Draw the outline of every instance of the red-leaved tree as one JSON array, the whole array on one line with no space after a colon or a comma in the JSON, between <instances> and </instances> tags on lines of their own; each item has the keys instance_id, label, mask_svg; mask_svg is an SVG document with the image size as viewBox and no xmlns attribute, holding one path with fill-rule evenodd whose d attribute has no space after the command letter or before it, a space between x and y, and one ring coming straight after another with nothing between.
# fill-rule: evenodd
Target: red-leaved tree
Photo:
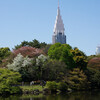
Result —
<instances>
[{"instance_id":1,"label":"red-leaved tree","mask_svg":"<svg viewBox=\"0 0 100 100\"><path fill-rule=\"evenodd\" d=\"M88 63L88 67L93 68L99 70L100 70L100 57L95 57L91 59Z\"/></svg>"},{"instance_id":2,"label":"red-leaved tree","mask_svg":"<svg viewBox=\"0 0 100 100\"><path fill-rule=\"evenodd\" d=\"M43 54L43 51L41 49L30 47L25 46L23 47L22 47L16 50L13 50L13 53L15 56L20 53L25 57L27 56L31 58L33 57L40 56L38 55Z\"/></svg>"}]
</instances>

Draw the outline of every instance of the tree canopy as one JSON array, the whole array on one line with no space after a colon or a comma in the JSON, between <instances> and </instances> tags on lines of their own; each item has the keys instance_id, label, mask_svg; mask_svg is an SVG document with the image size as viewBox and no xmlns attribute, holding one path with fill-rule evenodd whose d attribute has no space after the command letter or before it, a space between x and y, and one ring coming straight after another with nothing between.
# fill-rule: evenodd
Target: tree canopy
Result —
<instances>
[{"instance_id":1,"label":"tree canopy","mask_svg":"<svg viewBox=\"0 0 100 100\"><path fill-rule=\"evenodd\" d=\"M11 53L10 49L7 47L3 48L0 48L0 60L1 60L9 56Z\"/></svg>"},{"instance_id":2,"label":"tree canopy","mask_svg":"<svg viewBox=\"0 0 100 100\"><path fill-rule=\"evenodd\" d=\"M27 42L29 41L25 41L21 42L21 44L20 45L16 45L14 49L17 49L22 47L25 46L38 48L44 48L47 44L45 42L41 42L41 44L38 40L34 39L34 40Z\"/></svg>"},{"instance_id":3,"label":"tree canopy","mask_svg":"<svg viewBox=\"0 0 100 100\"><path fill-rule=\"evenodd\" d=\"M65 64L66 64L68 68L71 68L75 67L75 64L72 53L71 54L72 47L69 45L67 44L63 44L57 43L53 45L52 45L48 51L48 54L51 59L54 59L59 60L65 62Z\"/></svg>"}]
</instances>

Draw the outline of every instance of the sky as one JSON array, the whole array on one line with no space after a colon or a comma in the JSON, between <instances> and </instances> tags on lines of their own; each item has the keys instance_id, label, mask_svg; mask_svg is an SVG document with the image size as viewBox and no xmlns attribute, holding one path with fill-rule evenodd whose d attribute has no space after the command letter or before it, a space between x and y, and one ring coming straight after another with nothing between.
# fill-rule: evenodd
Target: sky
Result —
<instances>
[{"instance_id":1,"label":"sky","mask_svg":"<svg viewBox=\"0 0 100 100\"><path fill-rule=\"evenodd\" d=\"M9 47L10 49L14 48L15 45L19 44L23 41L31 41L35 39L39 40L41 42L52 43L52 39L53 31L54 26L57 13L58 0L0 0L0 47ZM67 43L71 45L73 47L77 47L81 50L87 55L94 55L96 51L96 48L99 44L100 46L100 0L59 0L60 9L62 18L64 23L65 30L65 34L67 38Z\"/></svg>"}]
</instances>

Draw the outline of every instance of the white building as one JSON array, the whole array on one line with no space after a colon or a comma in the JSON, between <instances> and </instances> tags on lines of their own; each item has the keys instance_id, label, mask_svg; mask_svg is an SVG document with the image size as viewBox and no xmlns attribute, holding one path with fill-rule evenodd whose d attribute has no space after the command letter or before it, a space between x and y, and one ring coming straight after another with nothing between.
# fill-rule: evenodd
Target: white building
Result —
<instances>
[{"instance_id":1,"label":"white building","mask_svg":"<svg viewBox=\"0 0 100 100\"><path fill-rule=\"evenodd\" d=\"M62 44L66 44L66 35L64 33L65 30L62 18L60 14L59 1L58 2L58 6L56 19L53 32L54 32L53 36L52 37L52 42L53 44L58 43L58 42Z\"/></svg>"},{"instance_id":2,"label":"white building","mask_svg":"<svg viewBox=\"0 0 100 100\"><path fill-rule=\"evenodd\" d=\"M96 51L96 55L100 55L100 46L97 46Z\"/></svg>"}]
</instances>

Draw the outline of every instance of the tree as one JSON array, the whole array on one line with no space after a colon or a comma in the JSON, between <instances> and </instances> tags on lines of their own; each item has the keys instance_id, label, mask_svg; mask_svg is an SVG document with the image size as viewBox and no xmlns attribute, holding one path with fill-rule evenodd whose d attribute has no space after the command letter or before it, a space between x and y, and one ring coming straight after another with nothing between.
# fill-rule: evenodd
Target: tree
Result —
<instances>
[{"instance_id":1,"label":"tree","mask_svg":"<svg viewBox=\"0 0 100 100\"><path fill-rule=\"evenodd\" d=\"M24 46L26 47L22 47L16 50L13 50L13 53L16 57L17 54L21 53L21 56L22 54L25 58L27 56L31 58L36 57L43 53L44 52L40 49L35 48L31 47L30 47Z\"/></svg>"},{"instance_id":2,"label":"tree","mask_svg":"<svg viewBox=\"0 0 100 100\"><path fill-rule=\"evenodd\" d=\"M21 44L20 45L16 45L14 49L15 50L20 48L24 46L36 48L44 48L47 44L45 42L41 42L41 44L38 40L34 39L34 40L27 42L29 41L25 41L21 42Z\"/></svg>"},{"instance_id":3,"label":"tree","mask_svg":"<svg viewBox=\"0 0 100 100\"><path fill-rule=\"evenodd\" d=\"M10 55L11 53L10 49L7 47L3 48L0 48L0 60L2 60Z\"/></svg>"},{"instance_id":4,"label":"tree","mask_svg":"<svg viewBox=\"0 0 100 100\"><path fill-rule=\"evenodd\" d=\"M49 57L42 54L36 58L36 75L38 78L38 80L42 80L43 78L43 73L44 75L43 70L44 65L49 59Z\"/></svg>"},{"instance_id":5,"label":"tree","mask_svg":"<svg viewBox=\"0 0 100 100\"><path fill-rule=\"evenodd\" d=\"M7 65L8 69L18 72L22 75L23 82L24 81L31 81L29 80L33 79L34 76L32 75L34 71L33 68L34 66L32 64L32 59L27 57L24 57L20 54L18 54L14 59L12 64L9 64Z\"/></svg>"},{"instance_id":6,"label":"tree","mask_svg":"<svg viewBox=\"0 0 100 100\"><path fill-rule=\"evenodd\" d=\"M21 79L21 75L17 72L13 72L7 69L1 69L0 67L0 94L14 94L22 92L21 91L21 90L18 86L14 86L18 84L18 81L22 80Z\"/></svg>"},{"instance_id":7,"label":"tree","mask_svg":"<svg viewBox=\"0 0 100 100\"><path fill-rule=\"evenodd\" d=\"M75 66L75 64L72 53L71 54L72 47L69 45L67 44L63 44L57 43L53 45L52 45L48 51L48 54L51 59L54 59L59 60L65 62L68 68L74 68Z\"/></svg>"},{"instance_id":8,"label":"tree","mask_svg":"<svg viewBox=\"0 0 100 100\"><path fill-rule=\"evenodd\" d=\"M73 58L75 62L76 67L80 68L81 69L86 69L87 65L87 56L81 51L77 48L74 48L74 50L71 50L72 54L73 54Z\"/></svg>"},{"instance_id":9,"label":"tree","mask_svg":"<svg viewBox=\"0 0 100 100\"><path fill-rule=\"evenodd\" d=\"M100 57L95 57L90 60L89 61L87 66L90 68L92 68L100 71Z\"/></svg>"},{"instance_id":10,"label":"tree","mask_svg":"<svg viewBox=\"0 0 100 100\"><path fill-rule=\"evenodd\" d=\"M44 80L55 81L55 80L58 81L62 81L64 77L64 74L65 76L67 71L66 68L67 67L65 63L60 61L54 60L48 60L44 65L42 69L43 73L42 71L43 74L42 77Z\"/></svg>"},{"instance_id":11,"label":"tree","mask_svg":"<svg viewBox=\"0 0 100 100\"><path fill-rule=\"evenodd\" d=\"M86 73L87 76L90 83L91 83L91 86L92 90L94 88L100 88L100 70L88 67L88 69Z\"/></svg>"},{"instance_id":12,"label":"tree","mask_svg":"<svg viewBox=\"0 0 100 100\"><path fill-rule=\"evenodd\" d=\"M74 68L72 71L70 70L67 76L66 75L64 81L68 84L70 88L77 90L84 90L89 88L89 83L87 77L83 71L78 68Z\"/></svg>"}]
</instances>

